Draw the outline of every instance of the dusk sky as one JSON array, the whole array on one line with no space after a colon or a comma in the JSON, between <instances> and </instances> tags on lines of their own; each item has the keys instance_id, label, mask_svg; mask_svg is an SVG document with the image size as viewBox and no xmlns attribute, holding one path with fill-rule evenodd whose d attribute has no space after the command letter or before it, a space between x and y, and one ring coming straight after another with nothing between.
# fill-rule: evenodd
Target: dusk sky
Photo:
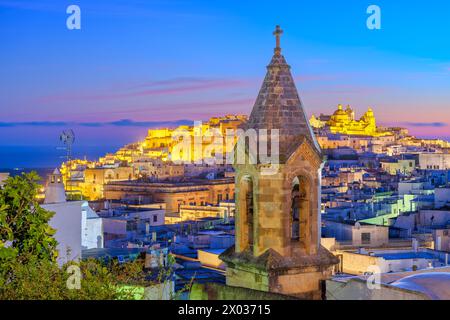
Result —
<instances>
[{"instance_id":1,"label":"dusk sky","mask_svg":"<svg viewBox=\"0 0 450 320\"><path fill-rule=\"evenodd\" d=\"M272 54L275 41L271 33L277 23L285 31L281 41L283 53L291 67L301 97L308 115L332 112L339 103L353 105L359 118L369 106L373 107L379 124L405 126L416 136L450 138L450 2L445 0L413 1L350 0L346 1L232 1L72 0L0 0L0 147L6 153L8 146L50 146L59 144L58 137L62 129L72 128L77 136L76 146L116 146L144 138L147 128L181 120L205 120L210 117L234 113L248 114L252 107ZM381 7L382 30L370 30L366 27L367 7L373 3ZM67 30L66 25L66 9L71 3L81 7L81 30Z\"/></svg>"}]
</instances>

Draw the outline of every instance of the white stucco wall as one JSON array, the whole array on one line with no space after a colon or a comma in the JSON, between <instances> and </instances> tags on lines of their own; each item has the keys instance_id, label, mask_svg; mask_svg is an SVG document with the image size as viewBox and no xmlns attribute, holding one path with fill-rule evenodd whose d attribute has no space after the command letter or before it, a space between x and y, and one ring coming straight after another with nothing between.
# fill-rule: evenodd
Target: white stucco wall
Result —
<instances>
[{"instance_id":1,"label":"white stucco wall","mask_svg":"<svg viewBox=\"0 0 450 320\"><path fill-rule=\"evenodd\" d=\"M49 222L50 226L56 229L55 239L57 240L58 244L57 248L59 252L58 262L62 264L68 260L76 260L81 258L82 242L82 207L85 201L75 201L73 202L67 202L51 204L46 204L42 205L43 208L50 211L55 212L55 214ZM70 255L66 254L70 249Z\"/></svg>"},{"instance_id":2,"label":"white stucco wall","mask_svg":"<svg viewBox=\"0 0 450 320\"><path fill-rule=\"evenodd\" d=\"M82 248L85 249L99 248L103 248L104 243L103 234L103 222L102 224L103 219L98 216L92 209L87 206L83 207L82 224Z\"/></svg>"},{"instance_id":3,"label":"white stucco wall","mask_svg":"<svg viewBox=\"0 0 450 320\"><path fill-rule=\"evenodd\" d=\"M450 169L450 154L436 153L421 153L423 154L419 154L419 161L420 169L431 169L446 170Z\"/></svg>"},{"instance_id":4,"label":"white stucco wall","mask_svg":"<svg viewBox=\"0 0 450 320\"><path fill-rule=\"evenodd\" d=\"M387 260L383 259L378 261L380 261L380 265L379 266L381 270L381 273L395 272L399 272L407 270L411 270L415 265L418 269L424 269L429 267L429 260L427 259L417 258L419 259L405 259L391 260Z\"/></svg>"},{"instance_id":5,"label":"white stucco wall","mask_svg":"<svg viewBox=\"0 0 450 320\"><path fill-rule=\"evenodd\" d=\"M102 218L103 222L103 230L105 233L121 235L126 235L127 233L127 222L126 220L122 220L111 218Z\"/></svg>"},{"instance_id":6,"label":"white stucco wall","mask_svg":"<svg viewBox=\"0 0 450 320\"><path fill-rule=\"evenodd\" d=\"M450 210L420 210L419 215L419 223L421 226L442 225L446 225L450 220Z\"/></svg>"},{"instance_id":7,"label":"white stucco wall","mask_svg":"<svg viewBox=\"0 0 450 320\"><path fill-rule=\"evenodd\" d=\"M56 213L48 223L56 230L55 238L58 243L57 248L59 252L58 262L62 264L68 260L76 260L81 258L81 253L82 249L99 248L103 248L103 236L102 219L97 216L90 208L87 201L75 201L71 202L66 202L51 204L45 204L41 206L45 209ZM68 249L71 253L68 255Z\"/></svg>"},{"instance_id":8,"label":"white stucco wall","mask_svg":"<svg viewBox=\"0 0 450 320\"><path fill-rule=\"evenodd\" d=\"M159 226L164 225L165 221L165 210L150 210L148 211L144 211L130 212L128 216L132 218L136 217L140 217L138 218L142 220L148 219L150 224L150 226ZM152 217L157 216L157 221L154 221Z\"/></svg>"},{"instance_id":9,"label":"white stucco wall","mask_svg":"<svg viewBox=\"0 0 450 320\"><path fill-rule=\"evenodd\" d=\"M353 245L358 245L377 246L381 246L389 243L389 228L382 226L377 226L373 225L373 226L364 225L359 228L355 227L352 228L352 240ZM362 233L370 233L370 243L366 244L362 244Z\"/></svg>"},{"instance_id":10,"label":"white stucco wall","mask_svg":"<svg viewBox=\"0 0 450 320\"><path fill-rule=\"evenodd\" d=\"M440 208L450 203L450 188L436 188L435 191L435 206L436 208Z\"/></svg>"},{"instance_id":11,"label":"white stucco wall","mask_svg":"<svg viewBox=\"0 0 450 320\"><path fill-rule=\"evenodd\" d=\"M326 286L327 294L327 300L426 300L429 298L421 293L394 287L383 284L382 283L378 289L373 289L368 287L367 282L359 279L352 279L345 283L333 280L327 280Z\"/></svg>"}]
</instances>

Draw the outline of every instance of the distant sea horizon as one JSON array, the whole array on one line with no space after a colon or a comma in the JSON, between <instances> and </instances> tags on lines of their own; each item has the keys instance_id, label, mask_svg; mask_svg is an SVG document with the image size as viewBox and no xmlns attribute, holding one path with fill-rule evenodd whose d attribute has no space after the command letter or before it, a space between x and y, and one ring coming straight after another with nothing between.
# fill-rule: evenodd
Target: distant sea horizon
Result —
<instances>
[{"instance_id":1,"label":"distant sea horizon","mask_svg":"<svg viewBox=\"0 0 450 320\"><path fill-rule=\"evenodd\" d=\"M36 170L60 167L66 158L66 151L59 146L0 146L0 172L8 172L12 173L20 171L31 171L32 168ZM95 160L103 156L108 153L114 153L123 146L73 146L72 157L82 159Z\"/></svg>"},{"instance_id":2,"label":"distant sea horizon","mask_svg":"<svg viewBox=\"0 0 450 320\"><path fill-rule=\"evenodd\" d=\"M8 172L13 173L23 171L29 172L33 169L39 171L42 169L46 169L60 167L65 160L66 156L66 151L59 146L54 146L44 145L42 146L0 146L0 172ZM74 158L91 160L92 161L109 153L114 153L124 145L120 145L96 146L82 146L78 145L73 147L72 156ZM450 141L450 137L437 137L440 139Z\"/></svg>"}]
</instances>

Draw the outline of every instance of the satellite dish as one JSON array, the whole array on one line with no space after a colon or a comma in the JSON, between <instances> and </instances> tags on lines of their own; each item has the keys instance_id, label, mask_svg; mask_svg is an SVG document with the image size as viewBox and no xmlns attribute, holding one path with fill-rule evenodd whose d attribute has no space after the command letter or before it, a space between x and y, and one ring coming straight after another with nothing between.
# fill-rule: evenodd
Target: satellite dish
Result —
<instances>
[{"instance_id":1,"label":"satellite dish","mask_svg":"<svg viewBox=\"0 0 450 320\"><path fill-rule=\"evenodd\" d=\"M361 224L358 222L356 222L355 225L354 225L357 230L359 230L361 228Z\"/></svg>"}]
</instances>

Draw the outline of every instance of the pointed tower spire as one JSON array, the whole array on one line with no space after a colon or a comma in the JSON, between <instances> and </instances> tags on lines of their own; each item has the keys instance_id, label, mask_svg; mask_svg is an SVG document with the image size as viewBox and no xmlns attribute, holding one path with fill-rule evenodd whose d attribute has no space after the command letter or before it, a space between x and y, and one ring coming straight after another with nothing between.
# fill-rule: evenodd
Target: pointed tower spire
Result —
<instances>
[{"instance_id":1,"label":"pointed tower spire","mask_svg":"<svg viewBox=\"0 0 450 320\"><path fill-rule=\"evenodd\" d=\"M276 45L275 52L270 63L267 67L267 72L263 83L251 113L247 126L247 128L258 129L279 129L280 139L280 162L286 161L289 157L306 138L320 157L321 150L316 140L308 121L307 117L300 99L291 73L290 68L281 52L280 43L280 37L283 32L278 25L273 33L276 37Z\"/></svg>"},{"instance_id":2,"label":"pointed tower spire","mask_svg":"<svg viewBox=\"0 0 450 320\"><path fill-rule=\"evenodd\" d=\"M257 162L234 163L235 173L235 203L236 207L235 220L236 230L235 245L221 254L219 258L227 264L226 285L282 294L297 297L301 299L322 299L325 294L323 282L331 277L333 268L340 260L321 245L321 234L320 211L321 191L320 184L322 165L321 152L309 125L288 66L279 47L279 37L282 31L278 26L276 30L277 47L249 119L247 129L254 129L260 134L263 128L268 131L267 139L278 130L279 136L279 163L274 163L273 170L267 171L267 165L263 161ZM259 139L266 140L265 136L257 135ZM259 140L262 146L267 141ZM276 150L270 150L272 156Z\"/></svg>"}]
</instances>

